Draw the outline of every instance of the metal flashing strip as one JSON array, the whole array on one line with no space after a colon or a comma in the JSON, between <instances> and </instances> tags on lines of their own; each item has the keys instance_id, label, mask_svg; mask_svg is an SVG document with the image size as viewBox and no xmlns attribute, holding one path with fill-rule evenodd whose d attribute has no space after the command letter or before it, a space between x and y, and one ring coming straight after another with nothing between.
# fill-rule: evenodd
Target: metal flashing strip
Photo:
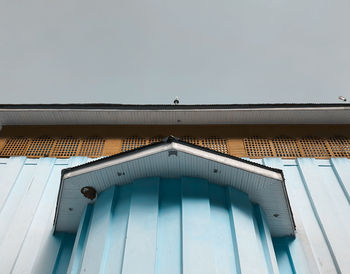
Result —
<instances>
[{"instance_id":1,"label":"metal flashing strip","mask_svg":"<svg viewBox=\"0 0 350 274\"><path fill-rule=\"evenodd\" d=\"M279 170L270 168L241 159L213 151L180 141L173 137L169 137L164 141L113 156L102 159L62 171L60 189L58 197L55 218L55 231L76 232L82 212L88 203L95 202L83 197L81 191L87 187L92 187L98 194L114 185L122 185L132 183L135 179L147 177L156 177L173 178L185 176L190 177L201 177L214 184L231 186L247 193L252 202L259 204L265 212L271 233L276 236L293 235L295 226L284 182L283 173Z\"/></svg>"}]
</instances>

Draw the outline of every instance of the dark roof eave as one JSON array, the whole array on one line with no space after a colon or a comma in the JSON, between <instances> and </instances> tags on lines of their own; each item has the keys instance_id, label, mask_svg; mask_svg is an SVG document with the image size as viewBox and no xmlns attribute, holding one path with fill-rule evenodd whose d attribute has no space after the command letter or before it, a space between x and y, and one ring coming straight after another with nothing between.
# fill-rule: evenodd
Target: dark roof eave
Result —
<instances>
[{"instance_id":1,"label":"dark roof eave","mask_svg":"<svg viewBox=\"0 0 350 274\"><path fill-rule=\"evenodd\" d=\"M88 103L84 104L0 104L0 110L47 110L51 109L64 110L70 110L74 109L81 110L85 109L90 110L104 109L105 110L192 110L197 109L208 110L213 109L217 110L224 109L230 110L231 109L266 109L277 108L289 109L302 108L339 108L350 107L350 103L306 103L300 104L296 103L260 104L193 104L186 105L182 104L177 105L169 104L123 104Z\"/></svg>"}]
</instances>

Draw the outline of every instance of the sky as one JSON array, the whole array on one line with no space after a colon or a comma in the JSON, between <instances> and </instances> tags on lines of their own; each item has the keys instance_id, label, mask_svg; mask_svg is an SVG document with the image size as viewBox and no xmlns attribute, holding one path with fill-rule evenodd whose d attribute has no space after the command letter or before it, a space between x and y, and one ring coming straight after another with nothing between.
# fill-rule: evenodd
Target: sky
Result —
<instances>
[{"instance_id":1,"label":"sky","mask_svg":"<svg viewBox=\"0 0 350 274\"><path fill-rule=\"evenodd\" d=\"M338 96L350 97L350 0L321 1L317 0L122 0L49 0L0 0L0 103L102 103L163 104L172 103L177 95L183 104L290 103L341 103Z\"/></svg>"}]
</instances>

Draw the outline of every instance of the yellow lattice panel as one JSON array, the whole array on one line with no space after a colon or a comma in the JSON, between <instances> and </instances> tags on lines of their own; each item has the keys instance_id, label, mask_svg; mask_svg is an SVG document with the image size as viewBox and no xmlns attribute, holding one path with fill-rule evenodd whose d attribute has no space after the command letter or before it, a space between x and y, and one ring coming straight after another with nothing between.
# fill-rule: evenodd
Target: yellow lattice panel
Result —
<instances>
[{"instance_id":1,"label":"yellow lattice panel","mask_svg":"<svg viewBox=\"0 0 350 274\"><path fill-rule=\"evenodd\" d=\"M201 139L193 137L187 136L185 136L180 139L183 140L185 142L200 146L202 145Z\"/></svg>"},{"instance_id":2,"label":"yellow lattice panel","mask_svg":"<svg viewBox=\"0 0 350 274\"><path fill-rule=\"evenodd\" d=\"M102 138L98 137L89 137L81 140L81 144L78 155L81 156L96 157L100 157L102 154L105 142L106 141Z\"/></svg>"},{"instance_id":3,"label":"yellow lattice panel","mask_svg":"<svg viewBox=\"0 0 350 274\"><path fill-rule=\"evenodd\" d=\"M304 153L303 157L322 158L330 158L331 154L328 148L327 147L324 139L315 137L306 137L299 140L300 143Z\"/></svg>"},{"instance_id":4,"label":"yellow lattice panel","mask_svg":"<svg viewBox=\"0 0 350 274\"><path fill-rule=\"evenodd\" d=\"M216 137L210 137L208 138L203 138L202 141L202 146L207 148L213 150L223 153L227 154L228 152L227 144L225 139L220 138Z\"/></svg>"},{"instance_id":5,"label":"yellow lattice panel","mask_svg":"<svg viewBox=\"0 0 350 274\"><path fill-rule=\"evenodd\" d=\"M332 151L334 155L334 157L350 157L350 139L348 138L343 137L339 136L340 137L332 137L327 140L330 148Z\"/></svg>"},{"instance_id":6,"label":"yellow lattice panel","mask_svg":"<svg viewBox=\"0 0 350 274\"><path fill-rule=\"evenodd\" d=\"M8 139L4 138L0 138L0 154L2 150L6 143L6 140Z\"/></svg>"},{"instance_id":7,"label":"yellow lattice panel","mask_svg":"<svg viewBox=\"0 0 350 274\"><path fill-rule=\"evenodd\" d=\"M48 137L39 137L37 138L33 138L31 143L25 155L28 157L48 157L50 154L54 145L55 141L55 139Z\"/></svg>"},{"instance_id":8,"label":"yellow lattice panel","mask_svg":"<svg viewBox=\"0 0 350 274\"><path fill-rule=\"evenodd\" d=\"M123 138L122 143L121 152L123 152L131 150L147 145L147 143L148 143L146 138L138 137L129 137L124 139Z\"/></svg>"},{"instance_id":9,"label":"yellow lattice panel","mask_svg":"<svg viewBox=\"0 0 350 274\"><path fill-rule=\"evenodd\" d=\"M29 144L30 144L30 138L24 137L13 137L15 138L10 138L6 140L5 144L0 153L0 156L8 157L13 156L21 156L25 155L26 152Z\"/></svg>"},{"instance_id":10,"label":"yellow lattice panel","mask_svg":"<svg viewBox=\"0 0 350 274\"><path fill-rule=\"evenodd\" d=\"M76 156L79 147L80 141L78 138L72 137L65 137L61 138L58 138L55 143L54 147L50 156L54 157L65 158Z\"/></svg>"},{"instance_id":11,"label":"yellow lattice panel","mask_svg":"<svg viewBox=\"0 0 350 274\"><path fill-rule=\"evenodd\" d=\"M293 138L282 136L281 137L277 137L272 139L272 143L277 157L286 158L294 158L301 157L302 155L301 150L299 147L297 140Z\"/></svg>"},{"instance_id":12,"label":"yellow lattice panel","mask_svg":"<svg viewBox=\"0 0 350 274\"><path fill-rule=\"evenodd\" d=\"M148 144L150 144L162 141L162 138L157 136L156 137L152 137L148 139Z\"/></svg>"},{"instance_id":13,"label":"yellow lattice panel","mask_svg":"<svg viewBox=\"0 0 350 274\"><path fill-rule=\"evenodd\" d=\"M243 139L244 144L247 154L247 156L253 158L272 157L274 156L272 147L270 142L269 139L265 138L260 138L256 136L251 137Z\"/></svg>"}]
</instances>

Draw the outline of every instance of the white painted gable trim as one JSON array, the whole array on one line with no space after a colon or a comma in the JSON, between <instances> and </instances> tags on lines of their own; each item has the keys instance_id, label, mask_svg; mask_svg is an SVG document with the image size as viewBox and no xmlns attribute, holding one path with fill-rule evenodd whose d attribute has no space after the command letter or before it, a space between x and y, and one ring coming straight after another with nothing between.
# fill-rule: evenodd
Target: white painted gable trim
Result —
<instances>
[{"instance_id":1,"label":"white painted gable trim","mask_svg":"<svg viewBox=\"0 0 350 274\"><path fill-rule=\"evenodd\" d=\"M293 235L295 227L284 182L283 173L279 170L273 169L237 158L205 149L173 139L128 152L102 159L97 161L62 171L60 191L58 198L55 219L55 231L76 232L82 213L86 206L91 201L83 196L80 191L82 187L89 186L95 188L98 194L114 185L122 185L131 183L136 179L147 177L161 177L165 178L188 177L200 177L207 180L211 183L226 186L231 186L248 194L251 201L260 205L265 214L272 236L279 236ZM278 213L278 217L273 216Z\"/></svg>"}]
</instances>

